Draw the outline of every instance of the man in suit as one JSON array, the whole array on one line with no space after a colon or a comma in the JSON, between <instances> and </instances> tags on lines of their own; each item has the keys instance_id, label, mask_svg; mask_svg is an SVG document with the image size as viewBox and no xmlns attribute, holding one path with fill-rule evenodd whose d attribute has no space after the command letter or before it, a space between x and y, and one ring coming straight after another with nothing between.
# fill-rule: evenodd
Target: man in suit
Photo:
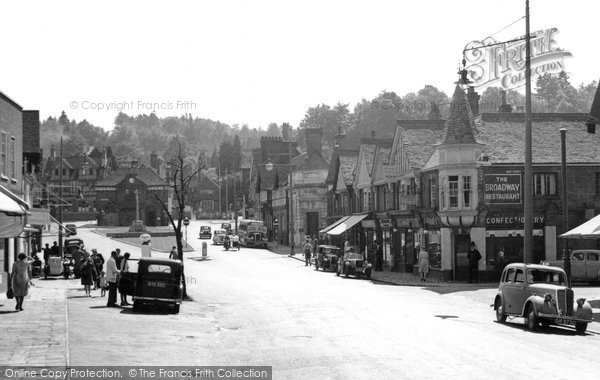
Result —
<instances>
[{"instance_id":1,"label":"man in suit","mask_svg":"<svg viewBox=\"0 0 600 380\"><path fill-rule=\"evenodd\" d=\"M116 301L117 299L117 277L120 273L117 267L116 258L117 260L118 255L116 251L112 251L111 256L106 263L106 279L109 286L109 293L107 307L117 307Z\"/></svg>"}]
</instances>

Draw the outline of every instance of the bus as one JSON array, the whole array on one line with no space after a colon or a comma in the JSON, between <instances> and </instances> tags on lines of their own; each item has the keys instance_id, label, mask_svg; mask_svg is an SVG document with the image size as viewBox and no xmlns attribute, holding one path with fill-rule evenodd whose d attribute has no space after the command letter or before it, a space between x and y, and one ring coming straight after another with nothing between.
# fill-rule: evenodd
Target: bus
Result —
<instances>
[{"instance_id":1,"label":"bus","mask_svg":"<svg viewBox=\"0 0 600 380\"><path fill-rule=\"evenodd\" d=\"M244 219L240 219L238 222L238 235L242 246L246 247L250 244L252 246L261 245L266 245L267 227L265 226L263 221L259 220ZM262 234L260 243L256 241L256 236L251 236L256 233L260 233ZM264 244L262 243L264 240Z\"/></svg>"}]
</instances>

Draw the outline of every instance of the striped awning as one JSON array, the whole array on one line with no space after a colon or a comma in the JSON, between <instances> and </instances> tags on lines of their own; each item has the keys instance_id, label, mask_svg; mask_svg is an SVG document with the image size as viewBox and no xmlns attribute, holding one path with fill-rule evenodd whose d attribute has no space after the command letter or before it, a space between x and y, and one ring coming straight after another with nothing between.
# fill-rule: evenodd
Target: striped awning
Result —
<instances>
[{"instance_id":1,"label":"striped awning","mask_svg":"<svg viewBox=\"0 0 600 380\"><path fill-rule=\"evenodd\" d=\"M344 216L335 222L330 225L319 231L319 233L325 233L329 231L335 227L349 218L351 216Z\"/></svg>"},{"instance_id":2,"label":"striped awning","mask_svg":"<svg viewBox=\"0 0 600 380\"><path fill-rule=\"evenodd\" d=\"M329 231L328 230L327 234L332 235L339 235L351 228L362 220L368 216L368 214L362 214L360 215L352 215Z\"/></svg>"}]
</instances>

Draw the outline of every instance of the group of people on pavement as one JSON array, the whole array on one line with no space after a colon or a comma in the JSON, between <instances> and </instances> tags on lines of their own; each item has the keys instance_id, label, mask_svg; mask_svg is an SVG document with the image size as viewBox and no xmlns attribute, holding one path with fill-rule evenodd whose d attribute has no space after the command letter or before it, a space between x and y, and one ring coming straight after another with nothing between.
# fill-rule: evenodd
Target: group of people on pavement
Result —
<instances>
[{"instance_id":1,"label":"group of people on pavement","mask_svg":"<svg viewBox=\"0 0 600 380\"><path fill-rule=\"evenodd\" d=\"M304 254L305 260L305 266L311 266L311 258L314 257L316 258L317 253L317 249L319 245L328 244L328 239L322 236L318 238L315 234L311 239L311 235L307 235L302 245L302 249Z\"/></svg>"}]
</instances>

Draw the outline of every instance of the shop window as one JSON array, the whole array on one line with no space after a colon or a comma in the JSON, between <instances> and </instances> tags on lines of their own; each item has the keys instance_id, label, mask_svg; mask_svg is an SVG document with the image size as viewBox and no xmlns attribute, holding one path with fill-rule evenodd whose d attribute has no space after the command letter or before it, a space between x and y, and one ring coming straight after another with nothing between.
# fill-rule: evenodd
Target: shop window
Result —
<instances>
[{"instance_id":1,"label":"shop window","mask_svg":"<svg viewBox=\"0 0 600 380\"><path fill-rule=\"evenodd\" d=\"M449 198L449 208L457 208L459 205L459 177L457 176L449 176L448 178L449 188L448 192Z\"/></svg>"},{"instance_id":2,"label":"shop window","mask_svg":"<svg viewBox=\"0 0 600 380\"><path fill-rule=\"evenodd\" d=\"M534 191L534 195L556 195L556 173L538 173L534 175L534 185L533 187Z\"/></svg>"},{"instance_id":3,"label":"shop window","mask_svg":"<svg viewBox=\"0 0 600 380\"><path fill-rule=\"evenodd\" d=\"M472 192L471 183L471 177L469 176L463 176L463 206L466 207L471 207L471 196Z\"/></svg>"}]
</instances>

